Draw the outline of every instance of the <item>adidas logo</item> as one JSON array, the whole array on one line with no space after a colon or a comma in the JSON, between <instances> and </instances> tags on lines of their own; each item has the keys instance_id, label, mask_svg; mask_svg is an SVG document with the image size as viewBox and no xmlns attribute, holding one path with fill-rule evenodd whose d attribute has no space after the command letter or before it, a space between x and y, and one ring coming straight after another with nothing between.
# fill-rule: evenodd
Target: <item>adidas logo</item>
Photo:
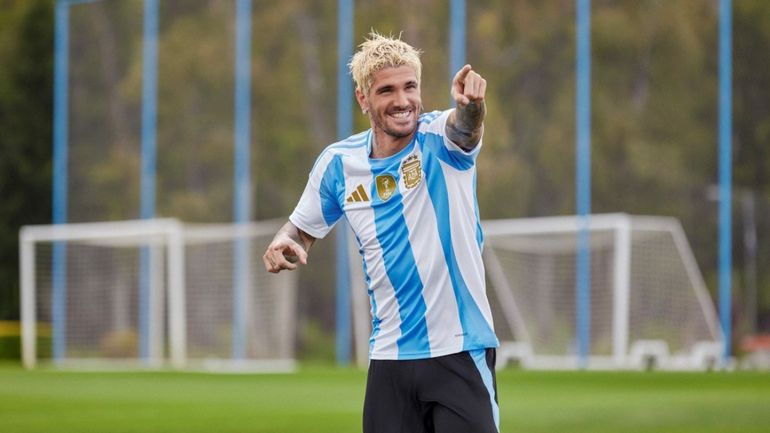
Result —
<instances>
[{"instance_id":1,"label":"adidas logo","mask_svg":"<svg viewBox=\"0 0 770 433\"><path fill-rule=\"evenodd\" d=\"M365 202L370 200L362 184L359 184L356 189L352 194L347 197L346 201L347 203L360 202Z\"/></svg>"}]
</instances>

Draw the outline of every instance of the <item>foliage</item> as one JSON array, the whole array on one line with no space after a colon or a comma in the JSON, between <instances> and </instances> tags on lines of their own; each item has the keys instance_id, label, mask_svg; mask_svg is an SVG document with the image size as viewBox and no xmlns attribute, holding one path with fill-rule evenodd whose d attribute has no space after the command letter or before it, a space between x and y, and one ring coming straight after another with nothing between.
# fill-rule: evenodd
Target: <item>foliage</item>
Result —
<instances>
[{"instance_id":1,"label":"foliage","mask_svg":"<svg viewBox=\"0 0 770 433\"><path fill-rule=\"evenodd\" d=\"M770 316L767 312L770 307L770 274L762 263L770 263L770 218L762 217L770 213L770 72L770 50L766 49L770 44L770 2L735 1L734 27L739 30L734 33L734 57L742 60L734 62L734 124L734 181L736 189L736 208L750 196L755 200L755 217L757 228L756 253L755 262L760 269L756 280L759 296L759 304L765 313L761 318L763 330L767 331L770 326ZM745 266L751 258L745 243L743 248L735 248L738 266ZM741 282L744 287L749 283L750 276L744 274ZM741 222L735 225L742 229L745 237L746 225ZM736 233L739 244L743 238ZM736 216L737 221L745 220Z\"/></svg>"},{"instance_id":2,"label":"foliage","mask_svg":"<svg viewBox=\"0 0 770 433\"><path fill-rule=\"evenodd\" d=\"M711 289L716 290L716 204L708 193L717 180L717 52L718 10L716 1L602 0L592 5L592 211L676 216L683 224ZM480 0L467 3L467 60L488 79L488 113L484 149L479 159L478 194L482 219L574 214L575 73L574 2L527 0ZM158 94L158 214L198 222L229 221L232 217L234 77L234 2L227 0L165 0L160 3ZM324 147L336 139L336 2L253 1L251 105L253 217L259 219L287 216L300 195L314 160ZM138 217L142 86L142 0L108 0L73 6L71 15L70 110L70 221L83 221ZM17 316L17 231L21 224L50 222L52 0L0 1L0 188L0 269L1 317ZM770 261L770 219L759 217L770 211L770 49L770 3L762 0L734 1L734 178L736 189L734 236L736 301L742 301L744 253L739 198L749 191L757 200L758 264ZM355 42L360 43L368 29L399 35L424 51L423 100L427 111L448 107L448 2L436 0L356 0ZM309 291L308 312L315 315L315 305L331 305L332 289L314 281L331 282L333 266L325 266L318 276L302 281ZM757 278L766 328L770 327L770 271L760 266ZM365 118L354 109L354 131L368 127ZM329 326L332 308L324 308L317 318ZM748 314L736 308L738 319Z\"/></svg>"},{"instance_id":3,"label":"foliage","mask_svg":"<svg viewBox=\"0 0 770 433\"><path fill-rule=\"evenodd\" d=\"M24 224L49 222L51 213L51 155L52 83L51 78L53 33L51 0L11 1L5 0L0 5L0 87L0 319L18 318L18 230Z\"/></svg>"}]
</instances>

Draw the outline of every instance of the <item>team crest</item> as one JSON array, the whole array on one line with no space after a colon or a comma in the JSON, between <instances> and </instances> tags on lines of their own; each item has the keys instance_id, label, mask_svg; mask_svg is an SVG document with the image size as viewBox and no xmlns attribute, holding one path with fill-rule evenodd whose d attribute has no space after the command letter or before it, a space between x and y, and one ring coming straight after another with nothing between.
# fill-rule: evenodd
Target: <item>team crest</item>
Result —
<instances>
[{"instance_id":1,"label":"team crest","mask_svg":"<svg viewBox=\"0 0 770 433\"><path fill-rule=\"evenodd\" d=\"M376 176L376 187L377 193L381 200L386 201L393 195L396 189L397 185L394 177L389 174L384 175Z\"/></svg>"},{"instance_id":2,"label":"team crest","mask_svg":"<svg viewBox=\"0 0 770 433\"><path fill-rule=\"evenodd\" d=\"M406 188L411 189L417 186L420 182L422 178L421 162L418 156L413 154L404 160L401 166L401 170Z\"/></svg>"}]
</instances>

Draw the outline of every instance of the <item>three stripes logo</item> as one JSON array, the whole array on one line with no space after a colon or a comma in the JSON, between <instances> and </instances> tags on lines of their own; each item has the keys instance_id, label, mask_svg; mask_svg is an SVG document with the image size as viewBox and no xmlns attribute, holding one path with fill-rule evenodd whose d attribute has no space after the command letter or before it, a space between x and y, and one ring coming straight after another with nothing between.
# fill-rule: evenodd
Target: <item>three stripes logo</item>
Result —
<instances>
[{"instance_id":1,"label":"three stripes logo","mask_svg":"<svg viewBox=\"0 0 770 433\"><path fill-rule=\"evenodd\" d=\"M362 202L366 202L370 200L362 184L359 184L352 194L347 197L346 201L347 203Z\"/></svg>"}]
</instances>

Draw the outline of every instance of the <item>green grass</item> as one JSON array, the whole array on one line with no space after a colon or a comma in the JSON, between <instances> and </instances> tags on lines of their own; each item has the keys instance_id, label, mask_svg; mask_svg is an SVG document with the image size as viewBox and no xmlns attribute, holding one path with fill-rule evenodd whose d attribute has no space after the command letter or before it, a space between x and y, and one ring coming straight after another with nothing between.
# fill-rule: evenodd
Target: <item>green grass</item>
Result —
<instances>
[{"instance_id":1,"label":"green grass","mask_svg":"<svg viewBox=\"0 0 770 433\"><path fill-rule=\"evenodd\" d=\"M357 370L306 366L297 374L279 375L215 375L192 373L91 373L44 370L27 372L14 365L2 365L0 369L0 431L12 433L43 432L273 432L332 433L359 432L365 373ZM679 433L736 432L745 433L770 431L770 374L752 373L657 373L537 372L507 370L498 373L502 432L544 432L573 433L632 432Z\"/></svg>"}]
</instances>

